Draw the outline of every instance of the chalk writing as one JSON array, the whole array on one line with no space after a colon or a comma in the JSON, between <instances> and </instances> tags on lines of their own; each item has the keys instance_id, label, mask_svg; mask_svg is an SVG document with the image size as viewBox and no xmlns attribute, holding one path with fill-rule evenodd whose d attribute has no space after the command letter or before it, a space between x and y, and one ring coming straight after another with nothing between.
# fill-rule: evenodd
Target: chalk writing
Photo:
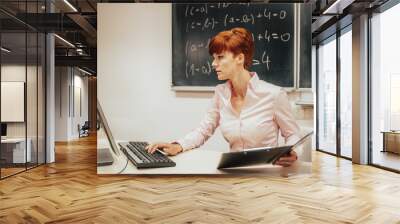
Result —
<instances>
[{"instance_id":1,"label":"chalk writing","mask_svg":"<svg viewBox=\"0 0 400 224\"><path fill-rule=\"evenodd\" d=\"M189 79L191 75L192 76L193 76L197 74L210 75L212 71L212 69L210 61L208 61L204 64L199 65L194 63L190 63L187 59L185 65L185 73L186 79Z\"/></svg>"},{"instance_id":2,"label":"chalk writing","mask_svg":"<svg viewBox=\"0 0 400 224\"><path fill-rule=\"evenodd\" d=\"M283 86L289 86L293 84L294 62L294 54L293 50L295 46L294 25L294 8L293 4L271 4L231 3L209 3L185 4L176 4L173 9L173 83L177 83L177 85L205 85L214 84L219 82L211 64L213 60L208 51L208 46L212 37L222 31L237 27L243 27L251 32L255 48L251 66L248 70L257 72L262 79Z\"/></svg>"}]
</instances>

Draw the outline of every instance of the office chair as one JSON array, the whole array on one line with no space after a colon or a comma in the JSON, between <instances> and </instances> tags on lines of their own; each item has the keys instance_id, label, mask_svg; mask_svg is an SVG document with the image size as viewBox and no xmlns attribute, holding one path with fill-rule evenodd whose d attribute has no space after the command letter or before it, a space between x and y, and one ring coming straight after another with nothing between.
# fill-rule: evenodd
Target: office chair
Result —
<instances>
[{"instance_id":1,"label":"office chair","mask_svg":"<svg viewBox=\"0 0 400 224\"><path fill-rule=\"evenodd\" d=\"M85 122L81 127L78 123L78 126L79 138L83 137L87 137L89 134L90 124L89 126L89 121L85 121Z\"/></svg>"}]
</instances>

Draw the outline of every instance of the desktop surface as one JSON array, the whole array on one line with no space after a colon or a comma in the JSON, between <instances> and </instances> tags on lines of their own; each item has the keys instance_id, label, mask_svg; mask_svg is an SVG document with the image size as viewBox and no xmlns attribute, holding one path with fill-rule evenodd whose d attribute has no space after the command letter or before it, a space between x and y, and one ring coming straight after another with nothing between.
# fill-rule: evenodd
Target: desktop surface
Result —
<instances>
[{"instance_id":1,"label":"desktop surface","mask_svg":"<svg viewBox=\"0 0 400 224\"><path fill-rule=\"evenodd\" d=\"M311 162L296 161L291 167L286 167L276 166L269 164L247 167L242 167L226 169L217 169L217 167L223 152L209 149L205 147L191 150L177 154L179 155L168 157L176 163L175 167L154 168L142 169L137 169L127 158L123 152L118 157L113 153L114 161L113 165L97 167L97 174L105 174L128 174L136 175L147 174L171 174L186 175L199 174L203 175L216 174L254 174L286 176L297 174L310 173L311 169ZM102 142L98 141L98 147L102 147Z\"/></svg>"}]
</instances>

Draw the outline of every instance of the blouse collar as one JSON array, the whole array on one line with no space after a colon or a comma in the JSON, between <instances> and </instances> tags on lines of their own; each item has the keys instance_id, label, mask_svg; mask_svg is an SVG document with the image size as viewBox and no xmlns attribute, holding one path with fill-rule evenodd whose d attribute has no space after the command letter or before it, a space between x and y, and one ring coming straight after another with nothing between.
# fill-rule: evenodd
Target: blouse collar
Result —
<instances>
[{"instance_id":1,"label":"blouse collar","mask_svg":"<svg viewBox=\"0 0 400 224\"><path fill-rule=\"evenodd\" d=\"M249 89L254 91L256 89L258 81L260 80L256 72L250 72L251 79L249 80L248 87L248 91ZM228 86L226 93L229 98L230 98L232 89L232 85L230 81L227 81L227 86Z\"/></svg>"}]
</instances>

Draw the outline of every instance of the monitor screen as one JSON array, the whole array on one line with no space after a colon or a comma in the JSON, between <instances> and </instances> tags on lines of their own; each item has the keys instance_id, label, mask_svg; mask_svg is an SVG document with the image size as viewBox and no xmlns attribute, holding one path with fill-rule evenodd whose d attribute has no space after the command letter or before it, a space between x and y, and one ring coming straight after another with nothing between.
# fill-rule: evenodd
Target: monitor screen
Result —
<instances>
[{"instance_id":1,"label":"monitor screen","mask_svg":"<svg viewBox=\"0 0 400 224\"><path fill-rule=\"evenodd\" d=\"M109 125L101 107L99 101L97 101L97 114L100 121L103 126L104 130L105 133L107 137L111 147L113 151L116 155L120 155L119 152L118 146L117 146L110 129Z\"/></svg>"},{"instance_id":2,"label":"monitor screen","mask_svg":"<svg viewBox=\"0 0 400 224\"><path fill-rule=\"evenodd\" d=\"M1 123L1 136L7 136L7 124L5 123Z\"/></svg>"}]
</instances>

